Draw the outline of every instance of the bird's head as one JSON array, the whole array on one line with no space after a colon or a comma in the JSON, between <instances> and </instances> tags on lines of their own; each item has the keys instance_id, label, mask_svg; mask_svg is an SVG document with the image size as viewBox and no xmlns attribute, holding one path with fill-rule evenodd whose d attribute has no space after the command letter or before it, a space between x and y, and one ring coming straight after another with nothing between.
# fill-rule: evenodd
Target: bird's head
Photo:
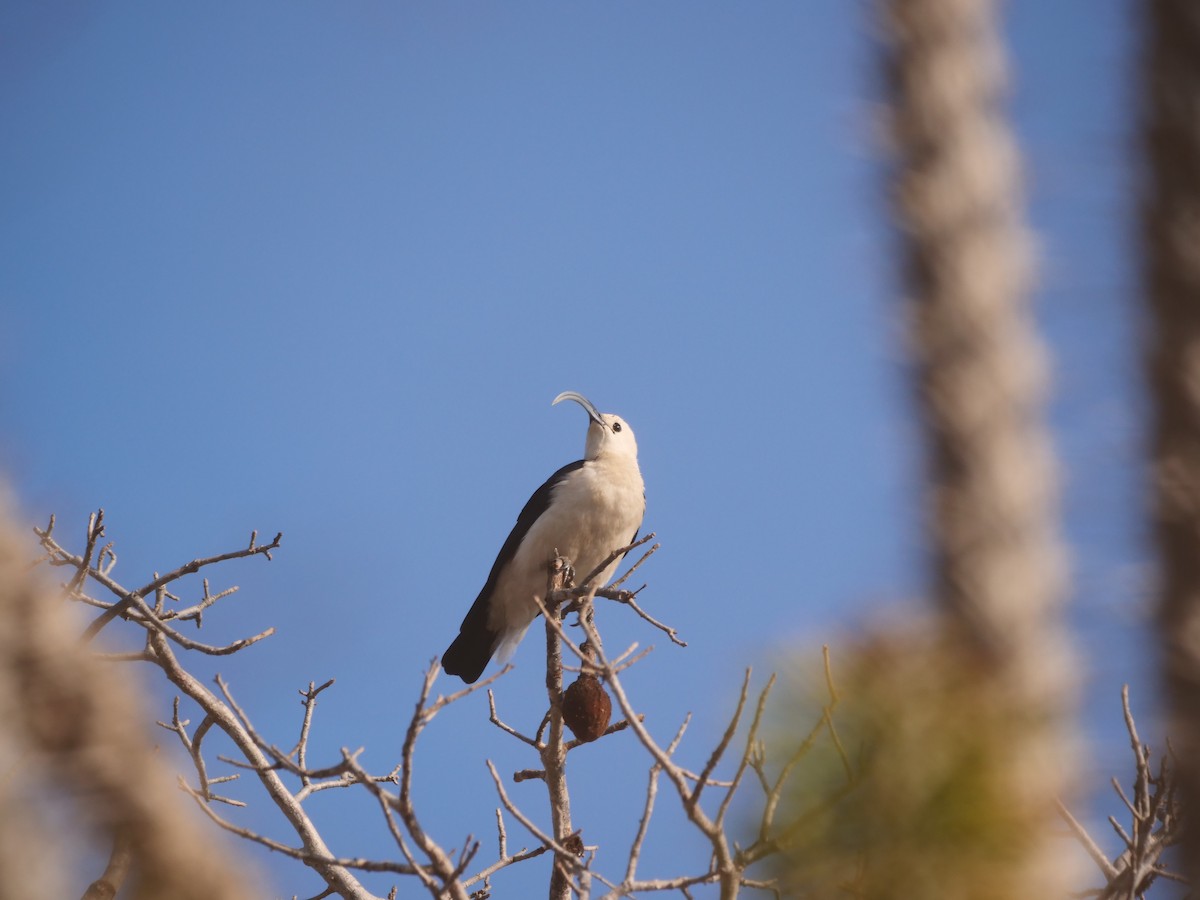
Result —
<instances>
[{"instance_id":1,"label":"bird's head","mask_svg":"<svg viewBox=\"0 0 1200 900\"><path fill-rule=\"evenodd\" d=\"M632 430L625 421L616 415L600 413L592 403L582 395L572 391L567 391L558 395L554 400L552 406L564 400L573 400L581 405L587 411L590 420L585 447L585 459L591 460L603 455L621 456L637 459L637 444Z\"/></svg>"}]
</instances>

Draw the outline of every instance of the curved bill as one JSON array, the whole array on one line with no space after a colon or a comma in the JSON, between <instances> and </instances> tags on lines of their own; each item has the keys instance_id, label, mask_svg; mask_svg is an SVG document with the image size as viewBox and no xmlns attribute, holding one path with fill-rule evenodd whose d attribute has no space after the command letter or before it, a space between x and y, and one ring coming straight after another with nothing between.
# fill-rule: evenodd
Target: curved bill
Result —
<instances>
[{"instance_id":1,"label":"curved bill","mask_svg":"<svg viewBox=\"0 0 1200 900\"><path fill-rule=\"evenodd\" d=\"M552 405L556 405L563 400L572 400L580 404L587 411L590 418L599 424L604 424L601 415L594 405L585 396L573 391L566 391L561 393L552 401Z\"/></svg>"}]
</instances>

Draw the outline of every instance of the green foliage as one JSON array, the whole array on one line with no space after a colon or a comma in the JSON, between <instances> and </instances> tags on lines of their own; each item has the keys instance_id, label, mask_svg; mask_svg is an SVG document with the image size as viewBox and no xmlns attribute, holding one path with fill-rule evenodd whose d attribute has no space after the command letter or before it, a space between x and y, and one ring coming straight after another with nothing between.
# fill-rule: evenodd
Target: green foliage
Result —
<instances>
[{"instance_id":1,"label":"green foliage","mask_svg":"<svg viewBox=\"0 0 1200 900\"><path fill-rule=\"evenodd\" d=\"M782 856L779 874L789 896L865 898L869 900L993 900L1026 896L1030 865L1043 834L1048 798L1034 799L1022 779L1028 739L1039 732L1037 717L1009 698L946 639L906 636L869 639L835 653L839 699L830 727L830 740L817 743L794 775L784 818L804 821ZM821 683L812 678L798 678L792 687L798 714L792 721L811 721L814 706L827 703L808 686Z\"/></svg>"}]
</instances>

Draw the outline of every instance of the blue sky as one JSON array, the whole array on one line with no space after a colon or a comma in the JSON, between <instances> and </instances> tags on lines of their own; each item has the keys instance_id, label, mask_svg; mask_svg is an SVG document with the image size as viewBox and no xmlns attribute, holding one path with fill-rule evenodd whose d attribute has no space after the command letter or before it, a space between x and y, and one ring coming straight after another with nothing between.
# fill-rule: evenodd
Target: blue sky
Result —
<instances>
[{"instance_id":1,"label":"blue sky","mask_svg":"<svg viewBox=\"0 0 1200 900\"><path fill-rule=\"evenodd\" d=\"M922 592L917 435L904 377L902 327L884 206L871 25L867 5L817 0L809 3L499 4L4 4L0 18L0 458L26 518L41 522L51 513L81 537L88 510L104 505L126 583L243 542L252 528L285 536L274 563L255 560L213 573L214 587L240 583L243 592L206 620L216 639L277 626L278 636L219 666L263 731L288 744L299 724L294 689L336 676L318 712L315 747L366 746L368 765L391 768L424 666L448 644L526 497L551 471L581 454L586 420L580 409L548 405L560 390L577 390L636 429L648 496L647 524L664 546L645 571L647 607L681 629L691 646L680 651L617 611L602 613L609 644L656 643L656 653L627 679L659 735L668 735L689 708L698 714L685 750L701 760L718 735L744 665L764 674L788 653L832 640L879 608L903 608ZM1137 518L1138 412L1130 250L1131 25L1118 0L1018 1L1005 12L1015 77L1012 108L1028 167L1031 218L1040 242L1038 314L1056 363L1053 424L1064 467L1064 517L1076 574L1072 619L1086 669L1084 702L1096 785L1125 767L1116 690L1129 679L1148 706L1152 687L1137 649L1146 611ZM493 798L483 759L510 770L533 763L488 723L482 697L435 721L417 759L427 827L448 846L469 832L491 839ZM646 764L628 739L585 748L574 762L575 818L614 868L634 828ZM369 807L350 817L325 796L313 808L338 853L391 853ZM542 709L535 641L528 643L498 699L518 723L534 724ZM646 871L669 875L685 833L665 814ZM276 858L263 861L278 893L317 893L316 878ZM498 883L506 897L545 881L538 861ZM284 836L264 799L246 820ZM513 791L525 809L541 812L541 793L529 783Z\"/></svg>"}]
</instances>

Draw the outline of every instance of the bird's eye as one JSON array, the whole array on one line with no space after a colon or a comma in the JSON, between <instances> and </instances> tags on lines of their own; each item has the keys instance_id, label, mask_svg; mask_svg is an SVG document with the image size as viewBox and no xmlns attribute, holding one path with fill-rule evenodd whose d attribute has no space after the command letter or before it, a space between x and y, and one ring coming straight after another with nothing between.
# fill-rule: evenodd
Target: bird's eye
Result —
<instances>
[{"instance_id":1,"label":"bird's eye","mask_svg":"<svg viewBox=\"0 0 1200 900\"><path fill-rule=\"evenodd\" d=\"M622 426L620 422L616 422L612 424L612 429L614 433L618 433L622 430Z\"/></svg>"}]
</instances>

